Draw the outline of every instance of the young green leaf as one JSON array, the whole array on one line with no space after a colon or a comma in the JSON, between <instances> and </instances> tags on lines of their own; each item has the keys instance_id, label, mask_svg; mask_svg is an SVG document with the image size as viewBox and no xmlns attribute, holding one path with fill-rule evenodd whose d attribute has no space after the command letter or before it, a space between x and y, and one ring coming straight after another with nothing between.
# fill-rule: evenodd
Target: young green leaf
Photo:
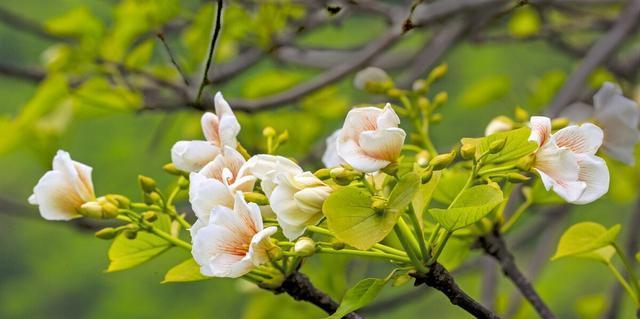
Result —
<instances>
[{"instance_id":1,"label":"young green leaf","mask_svg":"<svg viewBox=\"0 0 640 319\"><path fill-rule=\"evenodd\" d=\"M576 256L595 251L601 248L608 246L614 242L621 228L619 224L607 229L603 225L593 222L583 222L571 226L561 237L555 255L551 258L554 260L563 257L572 256Z\"/></svg>"},{"instance_id":2,"label":"young green leaf","mask_svg":"<svg viewBox=\"0 0 640 319\"><path fill-rule=\"evenodd\" d=\"M466 227L480 220L488 214L503 201L503 196L502 191L493 187L486 185L480 185L464 190L453 206L447 209L430 209L429 212L433 217L437 221L447 230L452 231Z\"/></svg>"},{"instance_id":3,"label":"young green leaf","mask_svg":"<svg viewBox=\"0 0 640 319\"><path fill-rule=\"evenodd\" d=\"M606 264L610 263L612 258L615 254L615 248L611 246L606 246L586 253L575 255L576 257L592 259L598 261L602 262Z\"/></svg>"},{"instance_id":4,"label":"young green leaf","mask_svg":"<svg viewBox=\"0 0 640 319\"><path fill-rule=\"evenodd\" d=\"M476 145L476 156L480 156L489 150L491 144L496 141L504 139L507 142L499 153L487 155L485 159L485 163L498 163L516 160L530 154L536 150L537 146L535 142L528 140L531 131L530 128L524 127L515 130L504 132L500 132L481 138L464 138L461 140L462 144L471 144Z\"/></svg>"},{"instance_id":5,"label":"young green leaf","mask_svg":"<svg viewBox=\"0 0 640 319\"><path fill-rule=\"evenodd\" d=\"M401 177L399 181L390 193L388 201L388 209L397 210L403 211L412 200L418 191L421 184L419 175L415 173L409 173Z\"/></svg>"},{"instance_id":6,"label":"young green leaf","mask_svg":"<svg viewBox=\"0 0 640 319\"><path fill-rule=\"evenodd\" d=\"M344 187L332 193L323 204L323 212L327 219L328 227L335 235L337 239L359 249L366 250L386 237L392 230L401 212L401 210L387 209L382 213L378 213L371 207L372 201L370 194L363 190L350 187Z\"/></svg>"},{"instance_id":7,"label":"young green leaf","mask_svg":"<svg viewBox=\"0 0 640 319\"><path fill-rule=\"evenodd\" d=\"M108 254L110 262L107 271L111 272L128 269L139 265L161 254L170 248L171 246L166 240L147 232L139 231L135 239L128 239L122 233L115 239L109 249ZM170 232L170 221L168 216L164 215L160 215L157 221L153 225L168 233Z\"/></svg>"},{"instance_id":8,"label":"young green leaf","mask_svg":"<svg viewBox=\"0 0 640 319\"><path fill-rule=\"evenodd\" d=\"M425 210L429 205L432 199L434 192L439 184L440 179L441 175L441 171L436 171L438 172L434 172L430 180L425 184L421 184L416 195L412 200L412 204L417 216L418 216L418 220L423 227L423 215Z\"/></svg>"},{"instance_id":9,"label":"young green leaf","mask_svg":"<svg viewBox=\"0 0 640 319\"><path fill-rule=\"evenodd\" d=\"M370 278L366 278L357 283L354 287L350 288L345 294L341 302L339 307L335 313L325 319L338 319L367 305L372 302L385 285L387 281L383 279Z\"/></svg>"},{"instance_id":10,"label":"young green leaf","mask_svg":"<svg viewBox=\"0 0 640 319\"><path fill-rule=\"evenodd\" d=\"M448 205L451 203L456 196L463 188L470 173L467 171L455 168L446 169L441 172L441 176L440 181L438 185L435 189L433 193L433 199L441 203Z\"/></svg>"},{"instance_id":11,"label":"young green leaf","mask_svg":"<svg viewBox=\"0 0 640 319\"><path fill-rule=\"evenodd\" d=\"M161 283L180 282L189 282L210 279L209 277L202 275L200 271L200 267L193 258L190 258L177 265L170 269L165 275L164 279Z\"/></svg>"}]
</instances>

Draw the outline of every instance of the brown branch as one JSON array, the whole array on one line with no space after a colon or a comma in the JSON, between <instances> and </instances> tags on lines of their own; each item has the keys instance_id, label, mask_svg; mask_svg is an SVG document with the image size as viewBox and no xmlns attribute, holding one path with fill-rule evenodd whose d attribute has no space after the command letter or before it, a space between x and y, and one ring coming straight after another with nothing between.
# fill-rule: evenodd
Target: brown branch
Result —
<instances>
[{"instance_id":1,"label":"brown branch","mask_svg":"<svg viewBox=\"0 0 640 319\"><path fill-rule=\"evenodd\" d=\"M507 247L498 230L493 232L479 238L479 243L487 255L493 256L499 264L505 276L511 280L525 298L529 301L541 318L546 319L555 319L555 316L535 290L532 285L516 265L514 256Z\"/></svg>"},{"instance_id":2,"label":"brown branch","mask_svg":"<svg viewBox=\"0 0 640 319\"><path fill-rule=\"evenodd\" d=\"M305 301L313 304L329 314L335 313L339 306L339 303L313 285L307 276L299 272L294 272L287 277L279 288L275 290L275 294L282 293L286 293L290 296L299 301ZM364 318L354 312L345 316L344 318L353 319L360 319Z\"/></svg>"},{"instance_id":3,"label":"brown branch","mask_svg":"<svg viewBox=\"0 0 640 319\"><path fill-rule=\"evenodd\" d=\"M223 0L218 0L217 2L216 21L215 19L214 29L210 44L201 82L198 89L195 101L198 103L202 95L202 91L207 84L208 76L210 69L214 53L217 40L219 36L222 25L221 21L222 17L223 4Z\"/></svg>"},{"instance_id":4,"label":"brown branch","mask_svg":"<svg viewBox=\"0 0 640 319\"><path fill-rule=\"evenodd\" d=\"M590 48L585 57L576 70L570 76L549 106L548 111L550 115L557 116L560 112L561 108L571 103L579 94L588 76L600 65L604 63L606 59L613 55L617 49L636 26L640 20L640 0L630 0L627 6L622 9L621 13L612 28L597 40L594 45Z\"/></svg>"},{"instance_id":5,"label":"brown branch","mask_svg":"<svg viewBox=\"0 0 640 319\"><path fill-rule=\"evenodd\" d=\"M30 67L19 67L15 65L11 64L7 64L0 62L0 74L30 81L38 82L42 80L46 77L46 73L42 70Z\"/></svg>"},{"instance_id":6,"label":"brown branch","mask_svg":"<svg viewBox=\"0 0 640 319\"><path fill-rule=\"evenodd\" d=\"M416 273L410 274L416 279L415 286L424 284L430 287L437 289L447 297L453 305L455 305L463 309L476 318L487 318L494 319L500 317L479 303L463 291L456 283L453 277L443 266L438 263L434 263L426 274L420 273Z\"/></svg>"},{"instance_id":7,"label":"brown branch","mask_svg":"<svg viewBox=\"0 0 640 319\"><path fill-rule=\"evenodd\" d=\"M180 75L184 83L187 87L191 85L190 84L188 78L181 67L180 66L175 57L174 54L166 41L166 40L163 33L160 32L156 34L157 38L159 39L165 50L171 62Z\"/></svg>"},{"instance_id":8,"label":"brown branch","mask_svg":"<svg viewBox=\"0 0 640 319\"><path fill-rule=\"evenodd\" d=\"M223 64L219 64L216 68L209 71L208 80L208 84L221 84L246 70L254 65L258 62L265 56L265 52L257 48L251 48L240 54L233 60Z\"/></svg>"}]
</instances>

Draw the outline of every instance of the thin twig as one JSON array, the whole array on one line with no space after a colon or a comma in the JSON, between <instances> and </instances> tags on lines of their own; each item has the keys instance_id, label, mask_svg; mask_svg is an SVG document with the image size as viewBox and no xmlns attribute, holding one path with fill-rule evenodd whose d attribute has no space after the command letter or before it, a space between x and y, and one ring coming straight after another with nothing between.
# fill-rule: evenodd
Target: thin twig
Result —
<instances>
[{"instance_id":1,"label":"thin twig","mask_svg":"<svg viewBox=\"0 0 640 319\"><path fill-rule=\"evenodd\" d=\"M223 0L218 0L216 19L213 34L209 48L208 54L202 78L195 101L199 103L201 98L202 92L204 88L207 84L207 78L213 57L214 52L216 43L221 29L221 23L223 4Z\"/></svg>"},{"instance_id":2,"label":"thin twig","mask_svg":"<svg viewBox=\"0 0 640 319\"><path fill-rule=\"evenodd\" d=\"M174 54L173 53L165 39L163 33L159 32L159 33L155 34L162 44L169 57L171 62L174 66L180 75L183 81L186 86L190 86L190 84L188 78L184 72L175 58Z\"/></svg>"},{"instance_id":3,"label":"thin twig","mask_svg":"<svg viewBox=\"0 0 640 319\"><path fill-rule=\"evenodd\" d=\"M18 30L24 31L42 38L49 40L71 42L73 39L52 34L46 31L46 30L40 23L21 16L4 8L0 7L0 22L14 28Z\"/></svg>"},{"instance_id":4,"label":"thin twig","mask_svg":"<svg viewBox=\"0 0 640 319\"><path fill-rule=\"evenodd\" d=\"M0 62L0 74L32 81L38 82L42 80L46 77L46 73L42 70L30 67L19 67L15 65L11 64L7 64Z\"/></svg>"}]
</instances>

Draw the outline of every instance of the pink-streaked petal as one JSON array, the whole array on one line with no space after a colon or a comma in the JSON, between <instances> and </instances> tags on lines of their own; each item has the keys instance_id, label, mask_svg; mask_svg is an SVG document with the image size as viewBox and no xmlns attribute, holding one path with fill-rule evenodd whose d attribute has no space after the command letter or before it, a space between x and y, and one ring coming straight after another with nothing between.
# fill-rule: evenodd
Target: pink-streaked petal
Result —
<instances>
[{"instance_id":1,"label":"pink-streaked petal","mask_svg":"<svg viewBox=\"0 0 640 319\"><path fill-rule=\"evenodd\" d=\"M64 177L73 187L77 195L81 197L85 201L90 201L95 199L94 191L91 176L92 168L80 162L73 161L68 153L59 149L53 160L52 166L54 171L60 171Z\"/></svg>"},{"instance_id":2,"label":"pink-streaked petal","mask_svg":"<svg viewBox=\"0 0 640 319\"><path fill-rule=\"evenodd\" d=\"M547 143L536 152L536 156L534 166L538 170L543 172L547 175L556 183L559 181L577 181L579 176L579 167L577 158L574 153L567 149L560 148L553 143ZM544 183L548 190L548 183Z\"/></svg>"},{"instance_id":3,"label":"pink-streaked petal","mask_svg":"<svg viewBox=\"0 0 640 319\"><path fill-rule=\"evenodd\" d=\"M381 169L388 165L390 161L375 158L366 154L356 142L352 139L344 140L339 139L337 145L338 153L347 163L358 171L370 173Z\"/></svg>"},{"instance_id":4,"label":"pink-streaked petal","mask_svg":"<svg viewBox=\"0 0 640 319\"><path fill-rule=\"evenodd\" d=\"M214 144L215 145L220 146L221 144L219 133L220 131L220 121L217 115L210 112L205 112L201 118L201 124L202 130L206 140Z\"/></svg>"},{"instance_id":5,"label":"pink-streaked petal","mask_svg":"<svg viewBox=\"0 0 640 319\"><path fill-rule=\"evenodd\" d=\"M382 113L380 115L377 120L377 129L380 130L390 128L396 128L400 124L400 120L398 116L388 102L383 109Z\"/></svg>"},{"instance_id":6,"label":"pink-streaked petal","mask_svg":"<svg viewBox=\"0 0 640 319\"><path fill-rule=\"evenodd\" d=\"M552 139L559 147L568 149L577 154L585 154L594 155L602 144L603 138L603 131L596 125L590 123L586 123L579 126L570 126L562 129L553 134Z\"/></svg>"},{"instance_id":7,"label":"pink-streaked petal","mask_svg":"<svg viewBox=\"0 0 640 319\"><path fill-rule=\"evenodd\" d=\"M247 255L250 259L254 266L258 266L270 261L270 258L268 253L269 249L273 247L273 245L270 241L270 236L276 233L277 229L275 226L271 226L264 229L259 232L252 238Z\"/></svg>"},{"instance_id":8,"label":"pink-streaked petal","mask_svg":"<svg viewBox=\"0 0 640 319\"><path fill-rule=\"evenodd\" d=\"M345 119L344 125L338 139L354 139L357 143L361 132L376 130L377 126L378 117L382 114L383 110L376 107L363 107L351 109Z\"/></svg>"},{"instance_id":9,"label":"pink-streaked petal","mask_svg":"<svg viewBox=\"0 0 640 319\"><path fill-rule=\"evenodd\" d=\"M210 142L206 141L180 141L175 143L171 150L171 155L172 161L178 169L189 172L196 172L200 170L208 163L214 160L220 153L220 148L219 148Z\"/></svg>"},{"instance_id":10,"label":"pink-streaked petal","mask_svg":"<svg viewBox=\"0 0 640 319\"><path fill-rule=\"evenodd\" d=\"M247 203L244 198L242 192L236 192L235 197L234 211L246 226L253 229L255 233L263 229L263 222L260 210L257 204L253 203Z\"/></svg>"},{"instance_id":11,"label":"pink-streaked petal","mask_svg":"<svg viewBox=\"0 0 640 319\"><path fill-rule=\"evenodd\" d=\"M551 136L551 122L550 118L541 116L532 116L530 120L531 133L528 141L534 141L540 146L544 145Z\"/></svg>"},{"instance_id":12,"label":"pink-streaked petal","mask_svg":"<svg viewBox=\"0 0 640 319\"><path fill-rule=\"evenodd\" d=\"M580 172L579 179L586 183L586 188L582 195L572 203L579 204L585 204L590 203L598 199L608 192L610 180L609 170L608 169L605 161L600 157L589 155L579 155L578 159L580 167Z\"/></svg>"},{"instance_id":13,"label":"pink-streaked petal","mask_svg":"<svg viewBox=\"0 0 640 319\"><path fill-rule=\"evenodd\" d=\"M401 128L386 128L388 129L363 132L360 138L360 147L366 154L374 158L391 162L396 160L400 154L406 135L406 133Z\"/></svg>"}]
</instances>

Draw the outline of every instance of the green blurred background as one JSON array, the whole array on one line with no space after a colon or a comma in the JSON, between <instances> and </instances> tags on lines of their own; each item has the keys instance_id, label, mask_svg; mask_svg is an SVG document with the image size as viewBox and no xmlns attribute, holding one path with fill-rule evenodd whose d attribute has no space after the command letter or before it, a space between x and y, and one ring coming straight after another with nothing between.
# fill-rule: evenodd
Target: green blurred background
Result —
<instances>
[{"instance_id":1,"label":"green blurred background","mask_svg":"<svg viewBox=\"0 0 640 319\"><path fill-rule=\"evenodd\" d=\"M73 158L94 167L93 179L98 194L117 192L138 198L136 175L151 175L163 185L169 185L174 179L162 171L162 165L170 161L169 147L179 139L200 139L199 112L185 108L173 112L137 111L124 104L120 110L105 110L81 101L74 104L72 115L53 114L27 126L3 130L0 140L20 139L0 154L0 197L16 205L1 208L0 221L0 318L321 318L323 314L307 304L295 302L285 295L277 296L233 280L219 279L193 283L159 284L166 270L188 256L183 251L172 251L135 269L106 274L108 241L99 240L80 226L62 222L48 222L41 219L34 208L26 206L28 196L39 178L49 167L53 152L59 148L70 152ZM442 59L449 65L448 75L433 88L433 92L447 90L450 99L442 111L444 120L434 128L433 136L439 149L446 150L464 136L482 136L487 121L500 114L510 114L517 105L538 113L574 66L575 61L540 41L525 41L512 43L460 44ZM350 77L292 105L252 115L238 114L243 128L240 140L254 151L262 148L260 131L266 125L289 130L292 139L281 151L286 155L301 158L313 151L322 150L323 139L336 129L350 106L380 99L355 90ZM565 259L556 262L547 261L534 282L540 293L560 318L597 318L606 308L608 292L614 280L602 265L583 260ZM615 167L612 195L591 205L575 208L559 227L548 229L516 251L519 264L526 270L535 260L536 250L547 249L542 258L548 258L562 230L577 221L594 220L609 226L627 220L635 194L636 170ZM266 58L246 73L218 88L228 97L258 98L286 88L313 75L314 70L284 65ZM316 258L303 268L318 286L336 298L366 274L382 276L387 266L373 262L351 261L335 257ZM424 290L424 294L408 298L404 307L392 307L367 314L367 318L466 318L467 314L450 305L442 295L408 285L395 288L387 287L378 301L416 289ZM39 22L50 21L82 6L110 29L115 25L113 1L24 0L3 3L2 7ZM339 26L329 25L307 34L299 43L306 45L345 48L367 43L387 27L378 18L355 15ZM56 43L17 30L0 23L0 56L6 62L18 65L42 65L44 51ZM37 83L0 75L0 116L8 121L17 116L36 93ZM198 66L204 55L190 51L207 46L210 20L204 20L205 35L187 41L184 34L173 35L169 41L188 70ZM227 13L228 21L215 63L222 63L243 51L242 46L234 44L234 32L242 33L243 21L234 22L232 13ZM152 41L153 49L145 68L175 78L158 42ZM481 266L456 278L474 296L480 296ZM180 10L177 15L191 17L204 10L198 1L186 1L176 7L164 2L167 10ZM409 33L395 51L416 50L426 33ZM504 309L513 290L510 283L501 278L498 299L499 309ZM518 230L524 230L539 217L533 210L518 224ZM603 71L590 79L594 87L612 76ZM622 318L630 318L633 308L626 297ZM518 313L520 318L533 318L531 310L526 304ZM500 26L513 29L513 17L506 17ZM72 24L80 26L87 21L77 15ZM316 158L306 168L311 169L319 165ZM551 248L541 245L551 237Z\"/></svg>"}]
</instances>

